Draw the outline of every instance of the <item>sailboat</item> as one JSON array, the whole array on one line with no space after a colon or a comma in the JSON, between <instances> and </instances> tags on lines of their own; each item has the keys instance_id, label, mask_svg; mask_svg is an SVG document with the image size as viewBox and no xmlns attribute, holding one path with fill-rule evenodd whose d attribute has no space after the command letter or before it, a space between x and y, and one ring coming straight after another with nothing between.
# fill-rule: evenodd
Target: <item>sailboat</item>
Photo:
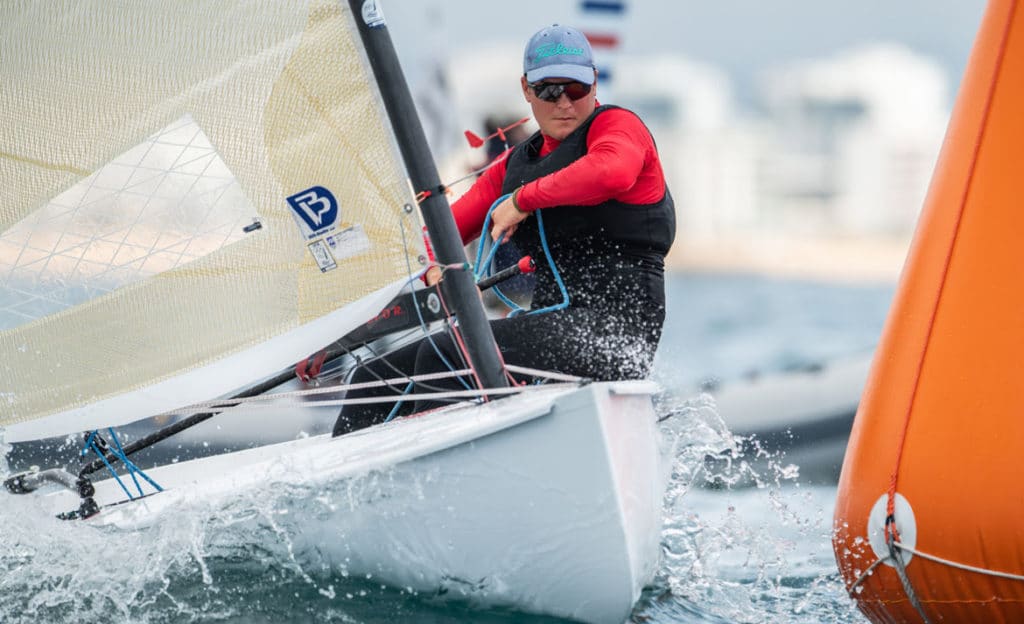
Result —
<instances>
[{"instance_id":1,"label":"sailboat","mask_svg":"<svg viewBox=\"0 0 1024 624\"><path fill-rule=\"evenodd\" d=\"M1021 458L1024 453L1024 395L1021 391L1021 352L1024 347L1024 327L1020 312L1024 289L1020 240L1024 219L1019 200L1024 149L1024 7L1019 0L990 0L980 26L919 223L853 427L838 487L833 544L839 569L857 606L874 622L1024 622L1024 488L1021 484Z\"/></svg>"},{"instance_id":2,"label":"sailboat","mask_svg":"<svg viewBox=\"0 0 1024 624\"><path fill-rule=\"evenodd\" d=\"M76 470L56 467L5 475L2 505L15 506L28 496L59 517L97 527L97 540L159 524L196 501L215 507L262 488L293 488L314 494L376 475L374 491L298 522L298 536L333 567L402 587L589 622L623 622L658 563L663 483L651 382L588 383L570 379L525 387L508 384L469 270L451 270L436 295L452 310L467 345L466 363L481 383L453 394L451 406L336 437L316 436L141 470L131 462L132 452L198 422L232 410L274 410L293 394L312 410L343 403L336 387L267 395L300 363L332 357L331 345L367 324L401 294L418 307L416 284L429 259L420 234L423 219L440 263L457 267L466 261L379 6L371 0L157 5L78 1L0 6L0 117L0 435L7 443L81 434L92 461ZM158 415L174 424L124 446L114 428Z\"/></svg>"}]
</instances>

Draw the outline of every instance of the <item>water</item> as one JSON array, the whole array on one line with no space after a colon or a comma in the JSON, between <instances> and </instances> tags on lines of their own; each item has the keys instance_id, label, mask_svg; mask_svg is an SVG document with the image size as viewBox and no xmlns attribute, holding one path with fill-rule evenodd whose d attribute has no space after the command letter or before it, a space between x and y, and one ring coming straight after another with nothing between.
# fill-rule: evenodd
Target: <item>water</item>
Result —
<instances>
[{"instance_id":1,"label":"water","mask_svg":"<svg viewBox=\"0 0 1024 624\"><path fill-rule=\"evenodd\" d=\"M740 445L720 421L711 400L691 390L705 377L731 379L756 371L781 370L874 347L892 292L890 287L834 286L742 276L683 276L672 277L668 290L669 317L655 375L669 391L662 399L659 412L673 415L663 423L667 454L672 458L673 474L664 505L663 556L657 575L631 617L634 622L745 622L840 623L865 621L846 596L835 567L829 538L835 486L804 486L782 457L754 479L759 487L718 491L701 487L710 476L728 482L753 467L741 461L705 463L706 455L729 457ZM197 502L149 529L112 536L87 524L60 522L32 504L30 497L0 504L0 622L209 622L256 623L343 622L350 623L419 622L546 623L561 620L454 603L440 597L383 586L372 578L354 578L317 563L316 555L300 545L291 531L295 518L320 512L332 493L266 491L240 498L223 507L209 508Z\"/></svg>"},{"instance_id":2,"label":"water","mask_svg":"<svg viewBox=\"0 0 1024 624\"><path fill-rule=\"evenodd\" d=\"M668 312L662 341L655 364L655 375L665 387L687 391L696 383L710 378L728 380L760 373L801 368L842 357L870 352L878 341L894 290L892 285L863 285L835 284L742 275L676 274L668 278L666 292Z\"/></svg>"}]
</instances>

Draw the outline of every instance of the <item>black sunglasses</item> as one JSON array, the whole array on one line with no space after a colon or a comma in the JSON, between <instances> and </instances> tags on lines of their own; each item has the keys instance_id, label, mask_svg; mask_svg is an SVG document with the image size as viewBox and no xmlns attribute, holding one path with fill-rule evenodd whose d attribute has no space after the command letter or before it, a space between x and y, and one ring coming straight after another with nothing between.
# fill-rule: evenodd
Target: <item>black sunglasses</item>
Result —
<instances>
[{"instance_id":1,"label":"black sunglasses","mask_svg":"<svg viewBox=\"0 0 1024 624\"><path fill-rule=\"evenodd\" d=\"M588 85L575 81L564 83L554 83L544 82L528 83L528 85L533 91L536 97L544 101L551 102L556 102L564 92L571 101L577 101L591 93L592 89L592 85Z\"/></svg>"}]
</instances>

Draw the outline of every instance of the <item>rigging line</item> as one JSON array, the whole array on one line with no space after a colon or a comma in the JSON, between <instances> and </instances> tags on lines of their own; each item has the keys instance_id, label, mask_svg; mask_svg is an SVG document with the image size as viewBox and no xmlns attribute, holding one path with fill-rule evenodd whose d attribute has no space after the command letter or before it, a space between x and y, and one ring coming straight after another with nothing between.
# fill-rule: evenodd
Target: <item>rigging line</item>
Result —
<instances>
[{"instance_id":1,"label":"rigging line","mask_svg":"<svg viewBox=\"0 0 1024 624\"><path fill-rule=\"evenodd\" d=\"M96 453L110 472L113 477L119 486L121 487L125 494L130 500L134 500L134 498L129 490L125 485L108 460L105 455L97 446L94 439L97 432L93 431L87 439L86 446Z\"/></svg>"},{"instance_id":2,"label":"rigging line","mask_svg":"<svg viewBox=\"0 0 1024 624\"><path fill-rule=\"evenodd\" d=\"M395 402L394 406L387 416L383 422L389 422L395 417L404 401L404 399L401 399ZM410 381L403 392L403 396L409 394L414 387L415 383Z\"/></svg>"},{"instance_id":3,"label":"rigging line","mask_svg":"<svg viewBox=\"0 0 1024 624\"><path fill-rule=\"evenodd\" d=\"M442 183L442 185L448 192L453 185L456 185L472 178L478 177L491 168L505 161L510 156L514 146L510 146L506 139L505 146L505 150L485 165L470 172L465 175L454 180L448 183ZM520 124L517 124L504 129L510 129ZM523 123L529 119L523 119L519 123ZM422 201L417 197L418 201Z\"/></svg>"},{"instance_id":4,"label":"rigging line","mask_svg":"<svg viewBox=\"0 0 1024 624\"><path fill-rule=\"evenodd\" d=\"M436 293L444 309L449 330L459 348L463 364L469 367L478 387L483 387L483 383L473 364L459 330L452 321L452 315L447 306L442 289L438 287ZM435 352L441 360L449 369L453 368L432 339L428 332L427 338ZM499 348L494 344L504 374L515 386L516 382L507 369ZM418 317L426 333L427 329L418 306L414 289L411 294ZM404 228L404 223L399 223L403 238L403 244L407 245L407 241ZM470 387L463 379L459 378L460 384L467 389ZM408 255L406 260L410 277L412 273L411 265L408 264ZM488 217L498 203L496 201L488 212ZM479 278L474 269L474 282ZM448 267L442 268L442 275ZM492 257L497 248L492 249ZM499 291L498 296L505 300Z\"/></svg>"},{"instance_id":5,"label":"rigging line","mask_svg":"<svg viewBox=\"0 0 1024 624\"><path fill-rule=\"evenodd\" d=\"M440 399L457 398L471 398L484 396L490 394L510 395L528 392L539 392L547 390L579 387L575 384L563 383L556 383L543 386L520 386L501 388L494 388L463 390L454 390L437 393L415 393L403 396L405 400L428 400L435 401ZM315 402L315 406L329 406L351 404L368 404L394 401L394 396L385 396L383 397L364 397L352 399L327 399ZM260 408L271 408L280 407L280 405L266 404L255 404L249 407Z\"/></svg>"},{"instance_id":6,"label":"rigging line","mask_svg":"<svg viewBox=\"0 0 1024 624\"><path fill-rule=\"evenodd\" d=\"M394 385L387 382L384 377L368 366L368 364L382 358L372 358L368 361L365 361L342 344L341 348L356 361L356 365L349 372L353 372L360 367L380 382L376 387L385 387L400 397L404 393L396 388ZM406 375L406 373L394 367L391 367L401 375ZM338 391L337 387L331 389Z\"/></svg>"},{"instance_id":7,"label":"rigging line","mask_svg":"<svg viewBox=\"0 0 1024 624\"><path fill-rule=\"evenodd\" d=\"M443 354L433 339L419 307L419 302L416 295L416 289L412 288L410 292L413 302L413 307L416 312L421 327L426 335L425 338L431 346L435 353L449 370L454 370L454 367ZM402 235L403 245L404 249L409 249L409 244L406 234L404 221L399 218L400 230ZM407 253L405 257L410 286L416 278L414 275ZM439 299L444 302L440 287L436 288ZM467 389L470 389L469 385L460 379L460 383ZM445 307L446 311L446 315L450 318L450 314Z\"/></svg>"},{"instance_id":8,"label":"rigging line","mask_svg":"<svg viewBox=\"0 0 1024 624\"><path fill-rule=\"evenodd\" d=\"M385 357L389 354L378 354L373 348L368 345L364 345L365 348L373 354L375 358L380 359L388 368L399 374L404 375L407 374L396 366ZM427 383L410 381L409 384L415 384L425 389L441 392L449 390L446 388Z\"/></svg>"},{"instance_id":9,"label":"rigging line","mask_svg":"<svg viewBox=\"0 0 1024 624\"><path fill-rule=\"evenodd\" d=\"M79 456L84 457L88 450L92 450L103 462L129 499L135 500L128 489L107 459L105 454L109 453L112 458L122 462L126 468L140 497L144 497L145 493L137 477L140 476L158 491L163 491L162 487L158 484L136 465L129 460L114 429L110 427L108 432L113 442L112 446L101 438L98 430L93 430L87 437Z\"/></svg>"},{"instance_id":10,"label":"rigging line","mask_svg":"<svg viewBox=\"0 0 1024 624\"><path fill-rule=\"evenodd\" d=\"M117 456L126 466L136 488L141 496L143 493L142 488L134 471L131 466L128 465L119 441L113 428L109 426L108 432L114 442Z\"/></svg>"},{"instance_id":11,"label":"rigging line","mask_svg":"<svg viewBox=\"0 0 1024 624\"><path fill-rule=\"evenodd\" d=\"M512 151L512 147L509 147L506 141L506 149L489 163L445 185L446 187L450 187L454 185L480 175L496 165L507 160Z\"/></svg>"},{"instance_id":12,"label":"rigging line","mask_svg":"<svg viewBox=\"0 0 1024 624\"><path fill-rule=\"evenodd\" d=\"M942 275L935 297L935 302L928 324L925 341L921 351L910 400L897 446L897 453L890 481L886 509L887 516L893 516L895 509L895 497L901 460L909 428L910 417L921 381L924 363L931 337L935 330L939 303L942 297L951 267L952 257L960 232L968 197L973 186L982 144L985 135L992 109L999 75L1005 62L1010 34L1018 4L1014 2L1010 8L996 55L995 65L990 81L980 124L974 141L967 178L960 199L953 232L953 238L948 247L942 270Z\"/></svg>"},{"instance_id":13,"label":"rigging line","mask_svg":"<svg viewBox=\"0 0 1024 624\"><path fill-rule=\"evenodd\" d=\"M380 338L388 338L395 342L403 345L408 344L408 337L421 332L422 328L415 328L396 331L350 349L341 344L336 345L347 352L334 355L333 359L325 362L325 368L331 369L316 377L322 382L348 376L352 369L360 364L354 363L350 366L345 366L337 361L346 355L354 358L358 350L365 349L376 357L383 357L369 345ZM402 376L407 374L403 371L398 371ZM382 355L388 355L388 351Z\"/></svg>"},{"instance_id":14,"label":"rigging line","mask_svg":"<svg viewBox=\"0 0 1024 624\"><path fill-rule=\"evenodd\" d=\"M270 394L261 394L248 397L240 397L194 403L175 410L157 415L182 415L186 413L207 410L222 410L232 408L244 404L251 406L280 399L297 398L306 398L324 394L336 394L340 392L381 387L385 385L395 385L402 382L442 379L470 373L468 369L460 370L390 378L379 381L372 381L328 387L307 388L293 391ZM385 401L393 397L383 397Z\"/></svg>"},{"instance_id":15,"label":"rigging line","mask_svg":"<svg viewBox=\"0 0 1024 624\"><path fill-rule=\"evenodd\" d=\"M484 396L488 394L503 395L510 395L531 392L541 392L556 389L570 389L579 388L578 384L559 382L540 386L534 386L524 385L501 388L493 388L462 390L455 390L437 393L422 393L405 395L403 400L423 400L436 401L453 398L464 399ZM309 407L317 407L382 403L393 402L396 398L389 394L388 396L364 397L349 399L324 399L300 404ZM248 409L279 409L282 403L255 402L245 405ZM180 414L187 415L193 412L197 413L212 408L201 408L178 410ZM232 405L227 407L236 407Z\"/></svg>"},{"instance_id":16,"label":"rigging line","mask_svg":"<svg viewBox=\"0 0 1024 624\"><path fill-rule=\"evenodd\" d=\"M396 366L383 355L377 354L371 346L367 345L362 346L374 356L369 362L365 362L357 355L342 344L341 348L356 361L356 365L352 367L352 370L361 365L365 370L379 381L381 385L386 386L393 391L399 396L406 394L408 390L402 391L398 390L394 384L389 383L377 372L365 365L379 360L388 368L400 375L407 376L407 373ZM410 380L408 384L416 384L426 389L440 392L447 391L449 388L444 388L430 384ZM331 388L336 392L338 388Z\"/></svg>"},{"instance_id":17,"label":"rigging line","mask_svg":"<svg viewBox=\"0 0 1024 624\"><path fill-rule=\"evenodd\" d=\"M590 381L589 379L582 377L560 373L509 364L507 367L510 371L521 374L528 375L535 377L543 377L554 380L582 384Z\"/></svg>"},{"instance_id":18,"label":"rigging line","mask_svg":"<svg viewBox=\"0 0 1024 624\"><path fill-rule=\"evenodd\" d=\"M450 327L452 334L461 352L462 357L465 363L467 363L474 379L475 379L477 388L484 388L484 385L477 371L473 365L466 346L462 338L461 333L453 323ZM451 315L446 304L445 298L440 294L440 289L438 289L439 299L447 317L451 319ZM498 348L494 345L503 370L505 370L504 365L504 361ZM488 400L485 395L484 400Z\"/></svg>"},{"instance_id":19,"label":"rigging line","mask_svg":"<svg viewBox=\"0 0 1024 624\"><path fill-rule=\"evenodd\" d=\"M243 403L255 403L273 400L281 398L305 397L323 394L335 394L342 391L357 390L380 387L384 385L394 385L411 381L418 382L442 379L468 374L470 369L459 369L454 371L445 371L415 375L402 375L397 377L387 378L382 381L371 381L327 387L308 388L285 392L270 394L262 394L249 397L232 398L194 403L185 407L189 409L194 408L215 408ZM177 413L172 411L167 414Z\"/></svg>"},{"instance_id":20,"label":"rigging line","mask_svg":"<svg viewBox=\"0 0 1024 624\"><path fill-rule=\"evenodd\" d=\"M125 465L132 477L140 496L145 496L144 492L136 477L136 473L144 479L158 491L163 491L163 488L150 477L127 457L117 436L113 428L108 428L109 432L117 450L116 455L123 464Z\"/></svg>"}]
</instances>

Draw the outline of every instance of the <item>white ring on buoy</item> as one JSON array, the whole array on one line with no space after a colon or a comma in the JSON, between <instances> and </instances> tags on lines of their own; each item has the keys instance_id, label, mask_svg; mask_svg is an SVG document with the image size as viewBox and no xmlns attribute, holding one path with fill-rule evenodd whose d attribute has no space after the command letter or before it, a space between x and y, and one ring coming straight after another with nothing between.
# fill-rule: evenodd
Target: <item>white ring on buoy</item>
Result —
<instances>
[{"instance_id":1,"label":"white ring on buoy","mask_svg":"<svg viewBox=\"0 0 1024 624\"><path fill-rule=\"evenodd\" d=\"M885 538L885 525L888 494L883 494L876 502L869 513L868 524L868 540L873 551L878 558L891 567L896 565L891 561L889 548ZM908 501L901 494L895 493L894 513L895 525L899 535L900 543L912 549L916 547L917 528L913 511ZM908 564L913 556L911 552L903 549L902 556L904 565Z\"/></svg>"}]
</instances>

